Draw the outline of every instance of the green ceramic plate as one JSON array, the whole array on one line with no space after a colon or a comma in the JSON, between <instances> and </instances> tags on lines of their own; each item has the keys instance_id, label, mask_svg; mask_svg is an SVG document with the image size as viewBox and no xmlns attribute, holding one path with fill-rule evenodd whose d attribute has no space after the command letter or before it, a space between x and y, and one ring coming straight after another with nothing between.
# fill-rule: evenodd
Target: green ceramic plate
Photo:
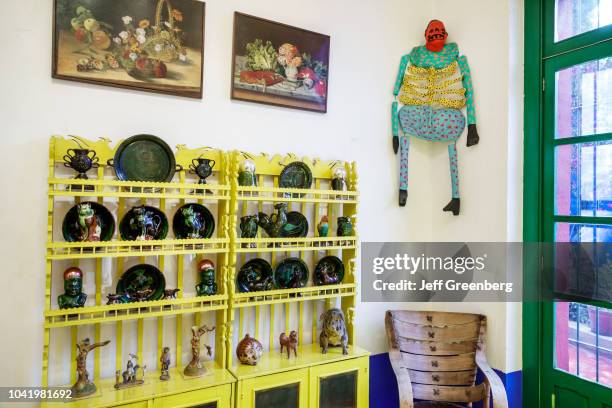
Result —
<instances>
[{"instance_id":1,"label":"green ceramic plate","mask_svg":"<svg viewBox=\"0 0 612 408\"><path fill-rule=\"evenodd\" d=\"M115 229L115 221L113 216L107 208L96 202L85 202L74 206L69 210L64 219L62 225L62 231L64 239L68 242L84 242L109 241L112 239ZM90 227L83 230L79 224L79 206L89 206L92 212L86 211L95 217L95 225L91 222ZM88 221L93 218L87 217Z\"/></svg>"},{"instance_id":2,"label":"green ceramic plate","mask_svg":"<svg viewBox=\"0 0 612 408\"><path fill-rule=\"evenodd\" d=\"M309 225L307 220L305 216L300 213L296 211L292 211L287 213L287 223L282 226L280 233L281 237L291 238L302 237L306 237L308 233Z\"/></svg>"},{"instance_id":3,"label":"green ceramic plate","mask_svg":"<svg viewBox=\"0 0 612 408\"><path fill-rule=\"evenodd\" d=\"M253 258L242 266L237 274L236 281L239 291L240 292L253 292L273 289L273 278L272 267L266 260L259 258Z\"/></svg>"},{"instance_id":4,"label":"green ceramic plate","mask_svg":"<svg viewBox=\"0 0 612 408\"><path fill-rule=\"evenodd\" d=\"M193 239L210 238L213 234L215 227L215 221L211 212L201 204L191 203L180 207L175 214L173 220L173 231L177 239Z\"/></svg>"},{"instance_id":5,"label":"green ceramic plate","mask_svg":"<svg viewBox=\"0 0 612 408\"><path fill-rule=\"evenodd\" d=\"M309 273L306 263L299 258L286 258L278 264L274 273L274 279L276 287L280 289L298 288L306 286L308 281Z\"/></svg>"},{"instance_id":6,"label":"green ceramic plate","mask_svg":"<svg viewBox=\"0 0 612 408\"><path fill-rule=\"evenodd\" d=\"M279 179L279 187L284 188L309 189L311 188L313 177L310 169L304 162L292 162L286 166L281 173Z\"/></svg>"},{"instance_id":7,"label":"green ceramic plate","mask_svg":"<svg viewBox=\"0 0 612 408\"><path fill-rule=\"evenodd\" d=\"M130 137L122 142L115 152L114 159L109 160L108 164L114 167L117 178L122 181L171 182L174 175L175 171L180 170L181 166L176 166L174 154L170 148L163 140L156 136L143 134Z\"/></svg>"},{"instance_id":8,"label":"green ceramic plate","mask_svg":"<svg viewBox=\"0 0 612 408\"><path fill-rule=\"evenodd\" d=\"M167 218L163 212L157 208L149 206L137 206L128 211L122 219L119 225L119 231L122 239L127 241L132 240L161 240L166 238L169 224Z\"/></svg>"},{"instance_id":9,"label":"green ceramic plate","mask_svg":"<svg viewBox=\"0 0 612 408\"><path fill-rule=\"evenodd\" d=\"M342 260L335 256L326 256L318 262L315 268L313 280L315 285L328 285L341 283L344 277L345 268Z\"/></svg>"},{"instance_id":10,"label":"green ceramic plate","mask_svg":"<svg viewBox=\"0 0 612 408\"><path fill-rule=\"evenodd\" d=\"M165 287L165 278L161 271L152 265L144 264L140 264L130 268L122 275L117 284L117 294L123 296L126 302L132 302L158 300L163 298Z\"/></svg>"}]
</instances>

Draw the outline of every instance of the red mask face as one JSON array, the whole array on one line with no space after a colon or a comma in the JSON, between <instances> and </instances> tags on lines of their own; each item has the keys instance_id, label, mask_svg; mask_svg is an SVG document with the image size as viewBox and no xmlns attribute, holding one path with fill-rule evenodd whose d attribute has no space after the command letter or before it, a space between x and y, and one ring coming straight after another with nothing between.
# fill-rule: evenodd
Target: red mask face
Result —
<instances>
[{"instance_id":1,"label":"red mask face","mask_svg":"<svg viewBox=\"0 0 612 408\"><path fill-rule=\"evenodd\" d=\"M448 34L445 29L444 23L438 20L432 20L428 25L425 32L426 44L426 48L430 51L434 52L438 52L442 50L445 44Z\"/></svg>"}]
</instances>

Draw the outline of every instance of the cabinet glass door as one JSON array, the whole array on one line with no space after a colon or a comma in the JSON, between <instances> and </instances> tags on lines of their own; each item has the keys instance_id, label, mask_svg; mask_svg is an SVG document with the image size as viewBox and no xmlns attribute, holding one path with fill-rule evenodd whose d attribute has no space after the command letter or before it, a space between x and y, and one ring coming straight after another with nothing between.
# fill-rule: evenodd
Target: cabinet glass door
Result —
<instances>
[{"instance_id":1,"label":"cabinet glass door","mask_svg":"<svg viewBox=\"0 0 612 408\"><path fill-rule=\"evenodd\" d=\"M299 408L299 392L300 394L299 384L291 384L284 386L262 390L255 392L255 408Z\"/></svg>"},{"instance_id":2,"label":"cabinet glass door","mask_svg":"<svg viewBox=\"0 0 612 408\"><path fill-rule=\"evenodd\" d=\"M310 407L315 408L367 408L369 405L368 373L369 363L369 356L344 361L317 366L310 368Z\"/></svg>"},{"instance_id":3,"label":"cabinet glass door","mask_svg":"<svg viewBox=\"0 0 612 408\"><path fill-rule=\"evenodd\" d=\"M275 374L267 375L241 380L238 385L238 408L306 408L308 405L308 399L309 395L308 388L308 369L299 369Z\"/></svg>"},{"instance_id":4,"label":"cabinet glass door","mask_svg":"<svg viewBox=\"0 0 612 408\"><path fill-rule=\"evenodd\" d=\"M357 371L352 372L344 373L322 378L321 379L319 385L320 389L319 398L319 408L357 408Z\"/></svg>"}]
</instances>

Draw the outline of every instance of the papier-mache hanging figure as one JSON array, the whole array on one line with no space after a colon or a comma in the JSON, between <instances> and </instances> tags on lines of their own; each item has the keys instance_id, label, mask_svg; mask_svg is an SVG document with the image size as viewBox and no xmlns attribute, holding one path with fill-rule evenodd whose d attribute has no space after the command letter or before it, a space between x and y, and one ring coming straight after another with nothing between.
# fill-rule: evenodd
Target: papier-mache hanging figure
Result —
<instances>
[{"instance_id":1,"label":"papier-mache hanging figure","mask_svg":"<svg viewBox=\"0 0 612 408\"><path fill-rule=\"evenodd\" d=\"M428 25L425 33L426 45L414 47L410 53L402 57L394 89L395 100L392 105L393 148L395 153L400 149L400 173L399 206L405 206L407 198L409 137L413 136L428 141L449 143L448 148L450 167L452 198L443 210L458 215L460 211L457 152L456 142L464 130L466 121L461 109L466 106L468 128L467 147L477 144L479 140L476 125L472 82L469 67L465 56L460 56L457 43L445 43L448 35L442 22L438 20L432 20ZM403 135L399 137L399 125L403 131ZM403 105L398 111L399 104Z\"/></svg>"}]
</instances>

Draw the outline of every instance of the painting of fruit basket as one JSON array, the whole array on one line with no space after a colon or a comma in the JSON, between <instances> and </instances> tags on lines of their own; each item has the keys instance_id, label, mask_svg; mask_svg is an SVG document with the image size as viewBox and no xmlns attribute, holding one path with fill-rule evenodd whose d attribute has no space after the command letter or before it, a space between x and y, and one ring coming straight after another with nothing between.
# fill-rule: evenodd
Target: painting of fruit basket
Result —
<instances>
[{"instance_id":1,"label":"painting of fruit basket","mask_svg":"<svg viewBox=\"0 0 612 408\"><path fill-rule=\"evenodd\" d=\"M202 98L202 86L205 3L195 0L55 0L54 13L53 77L63 79L198 98Z\"/></svg>"},{"instance_id":2,"label":"painting of fruit basket","mask_svg":"<svg viewBox=\"0 0 612 408\"><path fill-rule=\"evenodd\" d=\"M330 37L325 35L240 13L235 13L234 30L232 86L232 98L236 99L321 112L327 112L327 96L329 72Z\"/></svg>"}]
</instances>

